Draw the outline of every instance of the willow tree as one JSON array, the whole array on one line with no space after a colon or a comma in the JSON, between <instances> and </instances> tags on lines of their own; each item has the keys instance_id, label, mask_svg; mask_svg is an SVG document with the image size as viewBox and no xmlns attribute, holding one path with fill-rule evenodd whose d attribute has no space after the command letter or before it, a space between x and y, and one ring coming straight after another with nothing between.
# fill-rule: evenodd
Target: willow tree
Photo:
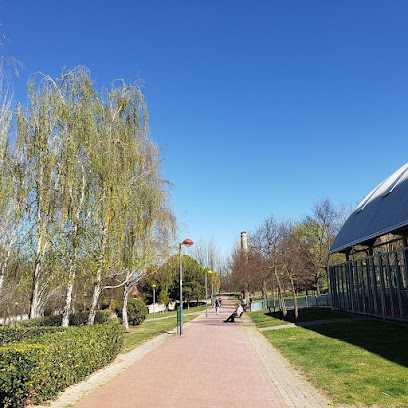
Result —
<instances>
[{"instance_id":1,"label":"willow tree","mask_svg":"<svg viewBox=\"0 0 408 408\"><path fill-rule=\"evenodd\" d=\"M94 189L98 198L94 220L99 231L98 266L96 273L88 323L92 325L100 295L103 289L111 287L103 282L107 277L114 276L123 279L120 284L124 289L124 306L131 289L148 268L155 255L155 244L158 240L158 234L167 231L167 225L171 226L172 218L166 208L166 196L163 182L160 176L159 151L149 136L147 125L147 111L142 93L137 85L127 85L123 83L112 89L108 95L99 100L103 107L98 127L99 137L98 148L92 151L91 160L95 172ZM128 321L124 317L125 327Z\"/></svg>"},{"instance_id":2,"label":"willow tree","mask_svg":"<svg viewBox=\"0 0 408 408\"><path fill-rule=\"evenodd\" d=\"M17 231L20 224L21 214L21 200L19 195L21 183L21 172L17 165L15 153L12 148L10 135L12 126L12 119L13 115L11 105L11 99L9 95L7 82L0 61L0 181L0 280L0 293L1 293L7 268L9 263L11 252L17 235Z\"/></svg>"},{"instance_id":3,"label":"willow tree","mask_svg":"<svg viewBox=\"0 0 408 408\"><path fill-rule=\"evenodd\" d=\"M123 319L123 330L128 332L127 307L127 301L130 293L141 279L153 274L157 271L159 262L169 253L169 240L174 224L172 215L166 205L166 197L164 193L162 183L157 172L158 160L150 161L159 152L152 145L144 152L148 159L142 166L149 166L150 171L143 171L139 166L140 177L130 190L129 201L125 200L128 211L120 262L120 270L123 275L122 315Z\"/></svg>"},{"instance_id":4,"label":"willow tree","mask_svg":"<svg viewBox=\"0 0 408 408\"><path fill-rule=\"evenodd\" d=\"M34 234L34 241L35 249L30 301L30 318L38 317L44 304L45 289L49 282L49 277L43 276L43 262L53 237L52 223L57 209L56 194L58 187L58 180L56 168L58 162L60 143L58 128L59 122L59 107L60 94L58 88L54 82L42 77L37 87L35 79L30 82L28 90L28 105L27 110L18 105L17 114L17 140L19 152L25 159L27 172L26 187L28 215L28 221L32 227ZM42 278L46 278L41 288L40 286Z\"/></svg>"},{"instance_id":5,"label":"willow tree","mask_svg":"<svg viewBox=\"0 0 408 408\"><path fill-rule=\"evenodd\" d=\"M0 294L2 291L3 285L7 270L8 270L11 256L14 247L18 244L17 239L21 234L23 227L23 222L25 199L25 169L23 165L17 158L13 150L6 146L3 153L0 165L0 177L1 181L0 190Z\"/></svg>"},{"instance_id":6,"label":"willow tree","mask_svg":"<svg viewBox=\"0 0 408 408\"><path fill-rule=\"evenodd\" d=\"M59 88L61 99L59 122L61 145L60 156L57 169L59 178L60 215L60 225L68 267L62 323L63 326L68 326L74 285L78 269L78 260L81 242L85 237L90 219L95 207L95 201L92 188L94 175L90 158L92 154L91 149L98 149L98 123L100 112L100 106L97 94L87 69L79 67L62 76L59 82Z\"/></svg>"}]
</instances>

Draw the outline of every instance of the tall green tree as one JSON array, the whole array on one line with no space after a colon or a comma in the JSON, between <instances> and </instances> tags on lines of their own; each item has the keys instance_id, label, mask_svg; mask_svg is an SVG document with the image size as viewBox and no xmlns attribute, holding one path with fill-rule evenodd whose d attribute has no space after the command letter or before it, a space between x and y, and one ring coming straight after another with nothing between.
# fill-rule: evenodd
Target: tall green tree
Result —
<instances>
[{"instance_id":1,"label":"tall green tree","mask_svg":"<svg viewBox=\"0 0 408 408\"><path fill-rule=\"evenodd\" d=\"M88 323L92 323L100 294L104 288L102 280L112 273L123 277L122 283L123 289L124 329L128 331L126 315L126 304L129 293L142 276L152 269L151 264L163 256L162 252L168 247L168 239L174 226L174 219L168 207L165 183L161 177L159 150L149 136L147 124L148 115L143 95L137 85L128 85L122 83L116 87L102 100L103 110L99 128L100 140L98 151L93 151L93 162L96 170L95 189L99 198L96 212L100 238L98 266L95 281ZM156 244L161 241L161 247Z\"/></svg>"},{"instance_id":2,"label":"tall green tree","mask_svg":"<svg viewBox=\"0 0 408 408\"><path fill-rule=\"evenodd\" d=\"M31 223L35 248L29 316L33 318L38 317L44 304L45 287L49 284L49 279L41 281L44 276L43 261L53 239L55 231L53 227L54 218L58 205L57 201L58 179L56 169L59 156L60 142L58 129L59 123L59 109L61 100L58 87L54 82L42 77L38 86L33 79L28 86L28 107L24 110L20 104L17 109L17 119L18 131L17 135L18 151L25 159L27 168L26 193L27 198L28 220Z\"/></svg>"},{"instance_id":3,"label":"tall green tree","mask_svg":"<svg viewBox=\"0 0 408 408\"><path fill-rule=\"evenodd\" d=\"M95 207L95 199L93 191L94 174L90 157L98 142L98 122L101 111L99 100L89 73L85 68L79 67L62 76L59 87L62 99L60 115L61 151L57 169L60 181L60 191L61 213L60 218L64 252L68 266L62 325L68 327L74 285L79 266L79 256L81 245L86 238L85 234Z\"/></svg>"},{"instance_id":4,"label":"tall green tree","mask_svg":"<svg viewBox=\"0 0 408 408\"><path fill-rule=\"evenodd\" d=\"M19 235L23 213L24 194L22 187L24 180L24 165L18 159L13 145L11 139L11 134L13 126L12 94L10 68L18 75L19 62L12 58L2 56L0 59L0 290L1 294L6 273L9 265L11 253L16 243L17 236ZM0 40L0 47L3 45Z\"/></svg>"}]
</instances>

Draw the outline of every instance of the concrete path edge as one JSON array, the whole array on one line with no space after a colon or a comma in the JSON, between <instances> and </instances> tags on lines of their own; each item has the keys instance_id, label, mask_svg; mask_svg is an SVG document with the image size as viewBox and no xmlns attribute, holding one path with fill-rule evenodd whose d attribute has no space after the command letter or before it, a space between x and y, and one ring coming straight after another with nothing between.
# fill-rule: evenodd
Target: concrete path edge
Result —
<instances>
[{"instance_id":1,"label":"concrete path edge","mask_svg":"<svg viewBox=\"0 0 408 408\"><path fill-rule=\"evenodd\" d=\"M290 408L319 408L331 406L328 401L303 378L290 364L267 340L258 330L252 322L249 317L244 315L243 322L246 332L258 355L264 367L270 378L280 392L287 407Z\"/></svg>"}]
</instances>

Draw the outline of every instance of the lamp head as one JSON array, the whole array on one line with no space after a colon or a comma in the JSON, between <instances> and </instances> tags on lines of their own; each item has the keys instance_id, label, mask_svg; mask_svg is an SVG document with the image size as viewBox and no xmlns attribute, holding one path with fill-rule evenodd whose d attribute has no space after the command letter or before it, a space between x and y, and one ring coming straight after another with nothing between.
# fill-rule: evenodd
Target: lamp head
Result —
<instances>
[{"instance_id":1,"label":"lamp head","mask_svg":"<svg viewBox=\"0 0 408 408\"><path fill-rule=\"evenodd\" d=\"M152 284L152 287L155 288L156 288L156 284Z\"/></svg>"},{"instance_id":2,"label":"lamp head","mask_svg":"<svg viewBox=\"0 0 408 408\"><path fill-rule=\"evenodd\" d=\"M192 245L193 245L193 241L190 239L185 239L180 245L180 246L183 245L188 247Z\"/></svg>"},{"instance_id":3,"label":"lamp head","mask_svg":"<svg viewBox=\"0 0 408 408\"><path fill-rule=\"evenodd\" d=\"M213 274L213 271L212 270L208 270L207 273L211 275Z\"/></svg>"}]
</instances>

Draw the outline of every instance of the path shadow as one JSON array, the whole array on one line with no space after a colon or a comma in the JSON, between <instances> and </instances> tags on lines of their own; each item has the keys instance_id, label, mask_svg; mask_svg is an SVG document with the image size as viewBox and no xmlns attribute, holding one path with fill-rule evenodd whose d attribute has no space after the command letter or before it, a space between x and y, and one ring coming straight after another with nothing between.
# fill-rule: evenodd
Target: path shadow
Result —
<instances>
[{"instance_id":1,"label":"path shadow","mask_svg":"<svg viewBox=\"0 0 408 408\"><path fill-rule=\"evenodd\" d=\"M357 346L402 366L408 367L408 347L406 347L406 343L408 336L408 326L371 319L367 320L325 324L303 327L303 328L331 338L337 339Z\"/></svg>"}]
</instances>

